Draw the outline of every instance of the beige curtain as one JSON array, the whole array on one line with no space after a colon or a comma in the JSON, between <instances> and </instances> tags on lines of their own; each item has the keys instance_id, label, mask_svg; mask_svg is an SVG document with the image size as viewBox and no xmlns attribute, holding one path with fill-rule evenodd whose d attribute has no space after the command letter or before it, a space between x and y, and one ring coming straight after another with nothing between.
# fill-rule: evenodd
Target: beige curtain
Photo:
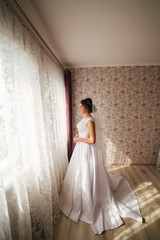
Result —
<instances>
[{"instance_id":1,"label":"beige curtain","mask_svg":"<svg viewBox=\"0 0 160 240\"><path fill-rule=\"evenodd\" d=\"M59 192L62 181L67 165L67 143L65 105L65 91L63 75L63 71L54 63L53 63L27 29L21 23L4 1L0 1L0 239L21 239L25 240L34 239L53 239L53 223L57 223L59 216Z\"/></svg>"}]
</instances>

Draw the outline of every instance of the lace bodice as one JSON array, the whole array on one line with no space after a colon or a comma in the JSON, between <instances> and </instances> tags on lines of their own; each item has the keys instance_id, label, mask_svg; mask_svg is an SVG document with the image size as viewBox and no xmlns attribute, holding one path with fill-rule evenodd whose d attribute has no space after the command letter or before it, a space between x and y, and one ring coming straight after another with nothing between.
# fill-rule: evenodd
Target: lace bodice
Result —
<instances>
[{"instance_id":1,"label":"lace bodice","mask_svg":"<svg viewBox=\"0 0 160 240\"><path fill-rule=\"evenodd\" d=\"M79 136L79 137L84 138L88 138L89 136L89 131L87 125L87 123L89 120L94 121L92 117L88 117L90 118L85 118L80 121L77 125Z\"/></svg>"}]
</instances>

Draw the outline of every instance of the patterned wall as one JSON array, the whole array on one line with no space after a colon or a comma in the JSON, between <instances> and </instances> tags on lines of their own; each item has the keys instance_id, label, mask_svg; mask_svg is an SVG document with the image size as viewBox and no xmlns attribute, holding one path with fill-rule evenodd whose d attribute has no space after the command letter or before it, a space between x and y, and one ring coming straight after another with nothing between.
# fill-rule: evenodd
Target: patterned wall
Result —
<instances>
[{"instance_id":1,"label":"patterned wall","mask_svg":"<svg viewBox=\"0 0 160 240\"><path fill-rule=\"evenodd\" d=\"M100 114L105 142L104 140L103 151L105 163L123 164L127 163L138 164L149 164L156 163L158 154L158 148L160 144L160 66L130 66L128 67L108 67L86 68L71 69L72 79L73 119L73 136L77 133L76 125L81 118L79 111L78 111L80 100L87 97L91 97L94 103L98 108Z\"/></svg>"}]
</instances>

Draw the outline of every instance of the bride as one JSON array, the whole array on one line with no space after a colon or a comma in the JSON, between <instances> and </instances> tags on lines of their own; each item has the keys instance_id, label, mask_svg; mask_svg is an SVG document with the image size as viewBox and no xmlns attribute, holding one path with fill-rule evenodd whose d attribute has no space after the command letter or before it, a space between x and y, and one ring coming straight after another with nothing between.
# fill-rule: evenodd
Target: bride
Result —
<instances>
[{"instance_id":1,"label":"bride","mask_svg":"<svg viewBox=\"0 0 160 240\"><path fill-rule=\"evenodd\" d=\"M60 209L65 215L77 223L80 220L90 224L96 234L100 234L106 230L116 228L122 224L123 224L122 218L130 218L144 223L144 220L141 216L138 203L135 195L129 184L120 174L110 175L105 168L102 157L102 153L98 143L98 132L96 128L98 125L98 121L93 118L92 114L93 106L91 98L87 98L80 101L80 112L83 116L83 119L77 124L78 133L73 140L76 145L66 172L60 196Z\"/></svg>"}]
</instances>

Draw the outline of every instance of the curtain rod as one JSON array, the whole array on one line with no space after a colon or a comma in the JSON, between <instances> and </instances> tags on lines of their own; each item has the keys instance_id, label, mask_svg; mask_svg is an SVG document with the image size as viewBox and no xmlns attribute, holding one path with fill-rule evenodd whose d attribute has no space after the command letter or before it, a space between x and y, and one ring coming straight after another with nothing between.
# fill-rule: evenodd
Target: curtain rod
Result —
<instances>
[{"instance_id":1,"label":"curtain rod","mask_svg":"<svg viewBox=\"0 0 160 240\"><path fill-rule=\"evenodd\" d=\"M42 37L33 25L24 12L17 2L16 0L7 0L8 5L9 3L16 16L18 16L24 25L24 26L28 28L29 32L30 30L31 32L38 41L40 45L46 53L51 59L53 61L64 71L65 70L62 64L57 58L53 52ZM6 3L6 0L4 0L5 1Z\"/></svg>"}]
</instances>

